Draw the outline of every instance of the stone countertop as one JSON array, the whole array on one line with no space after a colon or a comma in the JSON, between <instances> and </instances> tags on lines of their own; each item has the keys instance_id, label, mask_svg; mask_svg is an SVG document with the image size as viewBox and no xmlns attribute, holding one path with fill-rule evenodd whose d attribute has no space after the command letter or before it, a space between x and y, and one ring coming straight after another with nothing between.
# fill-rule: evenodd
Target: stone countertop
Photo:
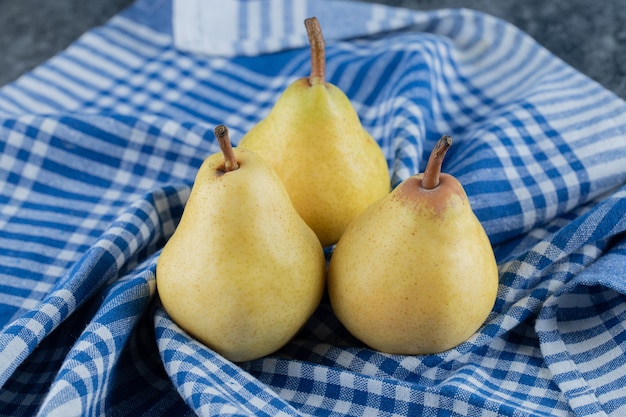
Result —
<instances>
[{"instance_id":1,"label":"stone countertop","mask_svg":"<svg viewBox=\"0 0 626 417\"><path fill-rule=\"evenodd\" d=\"M504 19L519 27L556 55L575 68L591 77L619 96L626 99L626 0L524 0L366 0L372 2L425 10L449 7L462 7L476 9ZM12 81L21 74L30 70L66 47L84 32L95 26L102 24L120 10L130 5L133 0L18 0L0 0L0 86Z\"/></svg>"}]
</instances>

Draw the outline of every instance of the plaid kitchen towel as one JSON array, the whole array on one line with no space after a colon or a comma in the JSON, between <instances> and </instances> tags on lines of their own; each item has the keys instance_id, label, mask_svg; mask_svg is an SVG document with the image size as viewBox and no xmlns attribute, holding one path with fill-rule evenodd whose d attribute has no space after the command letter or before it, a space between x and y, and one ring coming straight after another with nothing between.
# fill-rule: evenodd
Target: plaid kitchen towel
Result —
<instances>
[{"instance_id":1,"label":"plaid kitchen towel","mask_svg":"<svg viewBox=\"0 0 626 417\"><path fill-rule=\"evenodd\" d=\"M0 416L246 415L267 416L324 415L621 416L626 415L626 107L622 100L556 58L517 28L490 16L461 8L424 12L342 1L221 1L140 0L101 27L94 28L57 56L0 90ZM454 137L443 169L459 178L498 255L500 283L496 305L483 327L464 344L440 354L423 356L386 355L367 348L351 337L335 318L326 298L296 338L276 354L249 362L233 364L187 336L163 311L155 291L155 266L161 248L175 229L201 161L218 149L212 130L220 122L229 126L234 143L270 110L279 95L293 79L309 74L309 55L302 19L317 15L327 40L327 77L347 93L367 130L376 138L387 158L392 186L424 168L427 155L442 133Z\"/></svg>"}]
</instances>

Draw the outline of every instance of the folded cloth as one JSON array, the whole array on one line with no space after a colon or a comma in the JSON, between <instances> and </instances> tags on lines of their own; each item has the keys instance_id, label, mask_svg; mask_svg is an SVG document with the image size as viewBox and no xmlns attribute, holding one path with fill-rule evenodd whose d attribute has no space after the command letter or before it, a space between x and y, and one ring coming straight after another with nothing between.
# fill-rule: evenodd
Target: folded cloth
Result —
<instances>
[{"instance_id":1,"label":"folded cloth","mask_svg":"<svg viewBox=\"0 0 626 417\"><path fill-rule=\"evenodd\" d=\"M493 17L470 10L449 9L426 12L341 1L193 1L189 7L200 7L208 26L191 34L172 18L191 15L179 1L140 0L101 27L91 30L61 53L0 91L0 415L82 416L89 415L382 415L581 416L626 415L626 126L626 105L622 100L559 60L518 29ZM318 15L327 41L327 78L347 93L367 130L376 138L387 158L392 186L424 168L428 153L442 133L454 137L443 168L460 180L495 249L501 284L494 310L480 330L462 345L437 355L405 356L378 353L358 343L336 320L326 298L298 336L275 355L235 365L191 338L170 320L155 295L155 266L160 250L177 225L200 162L218 149L212 133L216 124L226 123L235 142L268 112L288 83L309 72L309 53L301 26L306 15Z\"/></svg>"}]
</instances>

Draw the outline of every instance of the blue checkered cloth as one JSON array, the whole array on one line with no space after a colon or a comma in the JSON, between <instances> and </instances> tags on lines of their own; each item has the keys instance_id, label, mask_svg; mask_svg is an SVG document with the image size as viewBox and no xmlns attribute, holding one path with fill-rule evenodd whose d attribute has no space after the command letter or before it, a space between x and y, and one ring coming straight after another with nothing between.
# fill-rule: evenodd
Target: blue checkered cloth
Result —
<instances>
[{"instance_id":1,"label":"blue checkered cloth","mask_svg":"<svg viewBox=\"0 0 626 417\"><path fill-rule=\"evenodd\" d=\"M478 416L626 416L626 103L565 64L512 25L472 10L417 11L341 1L207 1L207 33L217 49L198 51L176 39L172 16L177 0L139 0L101 27L94 28L57 56L0 90L0 416L202 415L259 416L465 415ZM277 354L236 365L190 338L164 313L155 291L155 265L161 249L176 227L202 159L218 150L212 129L221 122L229 126L234 143L270 110L279 95L293 79L309 73L309 52L301 18L317 15L327 40L327 78L347 93L365 126L377 140L387 158L392 185L423 169L432 144L444 133L455 141L443 166L463 183L472 205L492 241L499 265L500 283L496 306L481 330L457 348L432 356L387 355L368 349L351 337L335 318L326 298L298 336Z\"/></svg>"}]
</instances>

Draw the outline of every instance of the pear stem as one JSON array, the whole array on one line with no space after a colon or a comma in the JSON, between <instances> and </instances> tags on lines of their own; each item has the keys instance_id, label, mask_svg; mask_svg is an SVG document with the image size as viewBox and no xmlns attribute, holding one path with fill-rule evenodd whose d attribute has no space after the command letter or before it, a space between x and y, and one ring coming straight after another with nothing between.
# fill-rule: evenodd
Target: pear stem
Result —
<instances>
[{"instance_id":1,"label":"pear stem","mask_svg":"<svg viewBox=\"0 0 626 417\"><path fill-rule=\"evenodd\" d=\"M439 186L441 169L444 157L447 151L452 144L452 139L448 136L443 135L437 142L431 153L422 178L422 187L426 189L433 189Z\"/></svg>"},{"instance_id":2,"label":"pear stem","mask_svg":"<svg viewBox=\"0 0 626 417\"><path fill-rule=\"evenodd\" d=\"M218 125L214 130L215 135L217 139L221 150L224 156L225 161L224 166L224 172L228 172L233 171L239 168L238 162L232 148L227 127L224 125Z\"/></svg>"},{"instance_id":3,"label":"pear stem","mask_svg":"<svg viewBox=\"0 0 626 417\"><path fill-rule=\"evenodd\" d=\"M325 82L325 66L326 62L325 49L325 42L320 25L316 17L306 18L304 21L310 45L311 63L311 72L309 78L309 84L312 85L321 84Z\"/></svg>"}]
</instances>

